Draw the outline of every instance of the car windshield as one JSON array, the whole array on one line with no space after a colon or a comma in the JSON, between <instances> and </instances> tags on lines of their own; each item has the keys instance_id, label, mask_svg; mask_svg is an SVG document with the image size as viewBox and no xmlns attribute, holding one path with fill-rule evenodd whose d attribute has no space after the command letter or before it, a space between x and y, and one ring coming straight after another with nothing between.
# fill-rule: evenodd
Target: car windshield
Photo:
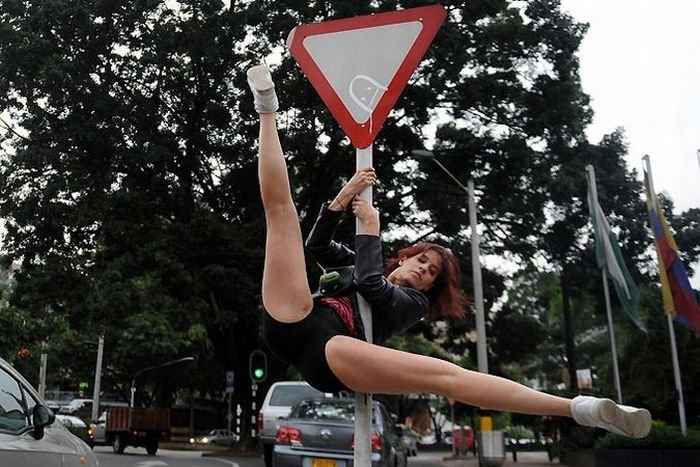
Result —
<instances>
[{"instance_id":1,"label":"car windshield","mask_svg":"<svg viewBox=\"0 0 700 467\"><path fill-rule=\"evenodd\" d=\"M275 406L291 406L305 399L317 397L323 397L324 394L310 386L304 385L299 385L297 386L281 386L275 389L270 399L270 405Z\"/></svg>"},{"instance_id":2,"label":"car windshield","mask_svg":"<svg viewBox=\"0 0 700 467\"><path fill-rule=\"evenodd\" d=\"M290 418L313 420L344 421L350 422L354 421L354 403L321 401L305 401L296 406L291 413Z\"/></svg>"}]
</instances>

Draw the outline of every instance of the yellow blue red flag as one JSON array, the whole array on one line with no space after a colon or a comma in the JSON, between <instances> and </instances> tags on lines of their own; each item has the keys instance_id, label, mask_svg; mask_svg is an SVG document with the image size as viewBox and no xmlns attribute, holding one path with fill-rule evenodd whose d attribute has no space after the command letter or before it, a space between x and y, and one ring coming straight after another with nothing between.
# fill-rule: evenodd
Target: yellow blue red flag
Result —
<instances>
[{"instance_id":1,"label":"yellow blue red flag","mask_svg":"<svg viewBox=\"0 0 700 467\"><path fill-rule=\"evenodd\" d=\"M690 284L685 267L681 261L678 253L678 249L662 210L658 199L651 189L648 175L645 171L645 185L647 197L647 206L651 227L654 237L659 266L659 274L661 283L664 311L669 314L679 323L694 329L696 336L700 336L700 310L695 293Z\"/></svg>"}]
</instances>

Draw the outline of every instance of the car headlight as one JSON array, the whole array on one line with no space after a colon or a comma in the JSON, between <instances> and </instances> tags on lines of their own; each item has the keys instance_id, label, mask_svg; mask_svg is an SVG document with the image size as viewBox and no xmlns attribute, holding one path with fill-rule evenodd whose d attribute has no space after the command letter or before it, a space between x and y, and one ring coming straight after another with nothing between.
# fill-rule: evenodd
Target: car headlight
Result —
<instances>
[{"instance_id":1,"label":"car headlight","mask_svg":"<svg viewBox=\"0 0 700 467\"><path fill-rule=\"evenodd\" d=\"M209 442L209 438L207 437L203 437L201 440L202 443L204 444L208 444Z\"/></svg>"}]
</instances>

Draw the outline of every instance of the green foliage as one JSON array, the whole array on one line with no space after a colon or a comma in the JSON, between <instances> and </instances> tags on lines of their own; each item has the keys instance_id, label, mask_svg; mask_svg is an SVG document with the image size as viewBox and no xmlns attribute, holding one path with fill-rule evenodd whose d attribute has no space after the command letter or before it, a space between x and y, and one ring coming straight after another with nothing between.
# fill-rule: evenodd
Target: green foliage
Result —
<instances>
[{"instance_id":1,"label":"green foliage","mask_svg":"<svg viewBox=\"0 0 700 467\"><path fill-rule=\"evenodd\" d=\"M662 422L654 421L650 433L647 437L639 439L626 437L609 433L596 442L596 447L605 448L634 449L700 449L700 430L687 429L687 436L683 435L679 427L675 426L669 426Z\"/></svg>"},{"instance_id":2,"label":"green foliage","mask_svg":"<svg viewBox=\"0 0 700 467\"><path fill-rule=\"evenodd\" d=\"M521 439L534 439L535 436L532 430L522 425L514 425L507 427L504 431L504 436L518 440Z\"/></svg>"}]
</instances>

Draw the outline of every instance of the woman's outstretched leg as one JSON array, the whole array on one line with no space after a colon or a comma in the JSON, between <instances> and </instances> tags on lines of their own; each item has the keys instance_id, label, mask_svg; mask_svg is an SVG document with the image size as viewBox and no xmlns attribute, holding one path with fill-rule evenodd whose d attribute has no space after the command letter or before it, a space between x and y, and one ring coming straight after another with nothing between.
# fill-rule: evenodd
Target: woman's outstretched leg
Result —
<instances>
[{"instance_id":1,"label":"woman's outstretched leg","mask_svg":"<svg viewBox=\"0 0 700 467\"><path fill-rule=\"evenodd\" d=\"M649 412L643 409L624 408L606 399L578 397L573 400L537 391L512 381L495 376L466 370L446 361L399 351L378 346L345 336L334 336L326 346L326 358L334 374L349 388L359 392L389 394L418 393L430 393L442 395L481 408L530 414L573 417L580 424L599 427L628 436L642 437L649 433L651 418Z\"/></svg>"},{"instance_id":2,"label":"woman's outstretched leg","mask_svg":"<svg viewBox=\"0 0 700 467\"><path fill-rule=\"evenodd\" d=\"M265 258L262 286L262 299L264 307L272 317L281 322L295 322L304 318L312 308L312 299L307 280L302 239L297 211L292 198L286 165L277 130L275 116L278 104L274 86L268 69L264 64L248 69L248 81L255 99L255 107L260 116L258 175L267 228Z\"/></svg>"}]
</instances>

